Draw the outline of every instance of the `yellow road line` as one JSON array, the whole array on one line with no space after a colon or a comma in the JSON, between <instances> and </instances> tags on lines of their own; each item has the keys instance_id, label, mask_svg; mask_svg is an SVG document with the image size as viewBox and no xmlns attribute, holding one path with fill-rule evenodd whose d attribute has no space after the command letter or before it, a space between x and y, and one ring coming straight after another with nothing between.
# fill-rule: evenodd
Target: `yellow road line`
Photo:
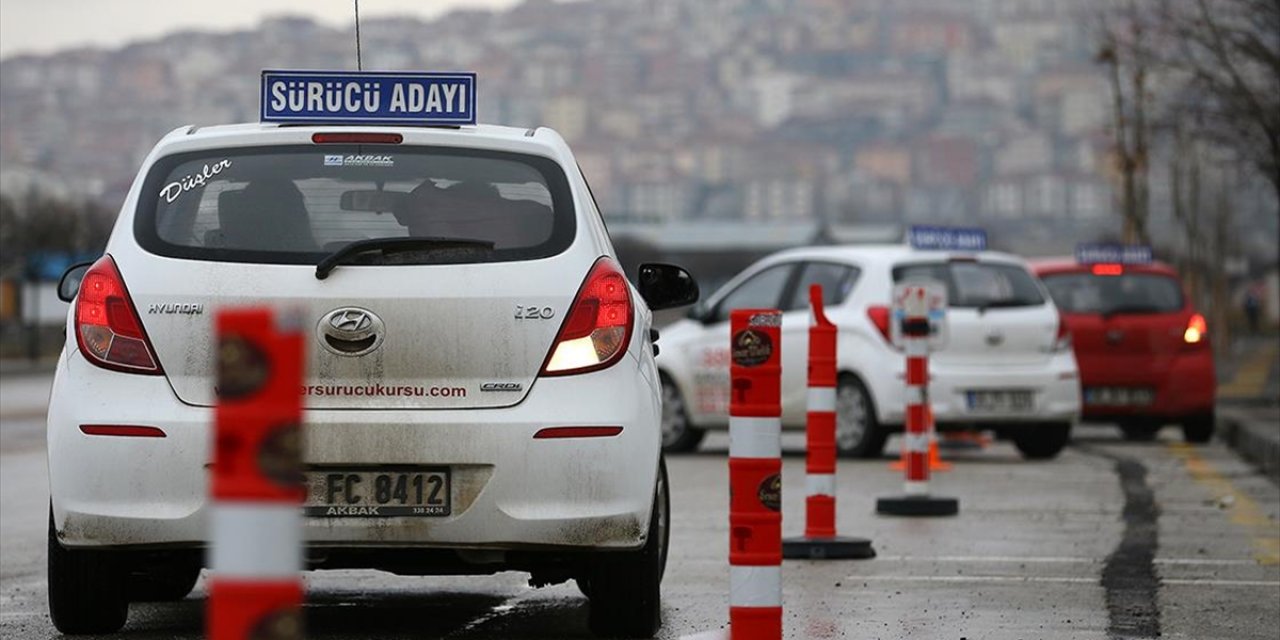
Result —
<instances>
[{"instance_id":1,"label":"yellow road line","mask_svg":"<svg viewBox=\"0 0 1280 640\"><path fill-rule=\"evenodd\" d=\"M1220 386L1218 396L1232 398L1254 397L1262 394L1270 373L1271 368L1280 354L1280 347L1275 343L1269 343L1245 362L1240 367L1231 381Z\"/></svg>"},{"instance_id":2,"label":"yellow road line","mask_svg":"<svg viewBox=\"0 0 1280 640\"><path fill-rule=\"evenodd\" d=\"M1246 530L1252 538L1255 560L1262 565L1280 565L1280 538L1277 534L1279 523L1262 510L1261 506L1247 494L1241 491L1210 463L1199 456L1193 446L1183 443L1169 443L1169 448L1172 454L1183 462L1190 476L1195 480L1210 489L1215 496L1229 496L1232 501L1230 508L1230 522Z\"/></svg>"}]
</instances>

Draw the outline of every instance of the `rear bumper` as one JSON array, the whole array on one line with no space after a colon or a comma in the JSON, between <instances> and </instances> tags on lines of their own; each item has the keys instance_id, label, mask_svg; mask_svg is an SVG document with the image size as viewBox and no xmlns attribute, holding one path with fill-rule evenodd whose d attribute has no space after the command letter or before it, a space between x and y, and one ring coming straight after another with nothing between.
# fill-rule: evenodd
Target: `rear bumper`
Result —
<instances>
[{"instance_id":1,"label":"rear bumper","mask_svg":"<svg viewBox=\"0 0 1280 640\"><path fill-rule=\"evenodd\" d=\"M412 411L398 410L314 410L305 414L305 458L307 465L353 465L400 464L448 466L453 472L452 515L446 517L306 519L305 536L309 544L331 548L378 546L509 549L635 548L643 544L649 518L659 455L659 396L634 359L628 358L610 369L580 376L538 379L522 404L504 409ZM130 375L97 369L73 352L58 363L48 418L50 484L55 523L64 545L128 547L200 546L208 537L207 465L211 462L211 409L181 404L163 377ZM625 427L617 437L533 440L533 433L546 426L613 425ZM144 424L164 429L165 438L89 436L79 432L79 424Z\"/></svg>"},{"instance_id":2,"label":"rear bumper","mask_svg":"<svg viewBox=\"0 0 1280 640\"><path fill-rule=\"evenodd\" d=\"M1098 421L1132 418L1161 418L1170 420L1211 413L1215 408L1216 388L1216 376L1212 350L1207 348L1179 353L1171 357L1157 359L1145 358L1085 357L1081 364L1081 387L1109 386L1120 387L1140 387L1153 389L1155 393L1152 403L1144 406L1127 406L1083 405L1082 416L1085 420Z\"/></svg>"},{"instance_id":3,"label":"rear bumper","mask_svg":"<svg viewBox=\"0 0 1280 640\"><path fill-rule=\"evenodd\" d=\"M1024 365L938 365L930 363L929 399L936 423L941 428L1004 424L1073 422L1079 417L1081 397L1075 358L1069 353L1051 355L1044 363ZM877 413L882 424L899 429L905 420L905 389L903 365L897 365L892 383L884 379L876 391ZM967 392L983 390L1026 390L1032 394L1032 407L1027 411L981 412L969 409Z\"/></svg>"}]
</instances>

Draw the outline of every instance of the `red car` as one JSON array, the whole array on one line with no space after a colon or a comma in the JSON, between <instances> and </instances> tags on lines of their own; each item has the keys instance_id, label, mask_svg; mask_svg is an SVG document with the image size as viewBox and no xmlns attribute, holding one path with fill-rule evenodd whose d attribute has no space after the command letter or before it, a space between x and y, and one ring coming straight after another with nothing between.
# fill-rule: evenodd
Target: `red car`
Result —
<instances>
[{"instance_id":1,"label":"red car","mask_svg":"<svg viewBox=\"0 0 1280 640\"><path fill-rule=\"evenodd\" d=\"M1175 270L1166 264L1147 260L1137 264L1118 262L1083 262L1067 258L1032 261L1032 267L1049 290L1071 334L1082 387L1082 421L1117 423L1128 439L1152 439L1164 424L1180 423L1186 442L1203 443L1211 438L1214 428L1216 378L1213 354L1205 320L1187 296Z\"/></svg>"}]
</instances>

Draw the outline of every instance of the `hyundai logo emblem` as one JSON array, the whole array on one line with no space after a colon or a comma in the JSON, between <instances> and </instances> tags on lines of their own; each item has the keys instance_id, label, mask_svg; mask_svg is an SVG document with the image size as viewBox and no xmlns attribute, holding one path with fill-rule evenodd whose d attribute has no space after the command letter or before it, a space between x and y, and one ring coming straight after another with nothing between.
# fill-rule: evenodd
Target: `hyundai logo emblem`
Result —
<instances>
[{"instance_id":1,"label":"hyundai logo emblem","mask_svg":"<svg viewBox=\"0 0 1280 640\"><path fill-rule=\"evenodd\" d=\"M344 307L329 312L323 316L317 326L317 337L322 346L332 353L342 356L360 356L377 349L384 337L385 326L382 320L373 312L357 307Z\"/></svg>"},{"instance_id":2,"label":"hyundai logo emblem","mask_svg":"<svg viewBox=\"0 0 1280 640\"><path fill-rule=\"evenodd\" d=\"M350 332L359 332L367 329L372 326L372 322L371 313L360 309L342 309L332 313L329 317L328 321L330 326L341 331Z\"/></svg>"}]
</instances>

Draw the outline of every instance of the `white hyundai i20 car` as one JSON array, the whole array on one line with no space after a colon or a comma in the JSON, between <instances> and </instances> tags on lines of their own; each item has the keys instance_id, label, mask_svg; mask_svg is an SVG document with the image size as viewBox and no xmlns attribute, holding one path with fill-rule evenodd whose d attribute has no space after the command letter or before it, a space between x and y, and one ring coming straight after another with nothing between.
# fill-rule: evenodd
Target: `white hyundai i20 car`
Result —
<instances>
[{"instance_id":1,"label":"white hyundai i20 car","mask_svg":"<svg viewBox=\"0 0 1280 640\"><path fill-rule=\"evenodd\" d=\"M652 635L660 624L658 603L670 514L660 446L661 401L650 309L692 303L698 290L686 271L667 265L644 265L634 287L622 272L596 206L568 147L553 130L478 126L443 128L250 124L174 130L151 151L131 188L102 258L63 277L62 294L73 301L48 413L50 488L48 599L54 624L65 633L110 632L125 624L129 601L178 599L189 593L203 564L215 390L213 320L220 308L259 304L302 310L308 322L304 457L309 483L305 524L308 568L373 568L411 575L528 571L535 586L575 579L590 599L590 627L600 635ZM422 485L439 490L372 492L374 486Z\"/></svg>"},{"instance_id":2,"label":"white hyundai i20 car","mask_svg":"<svg viewBox=\"0 0 1280 640\"><path fill-rule=\"evenodd\" d=\"M1008 438L1029 458L1054 457L1064 447L1080 409L1079 375L1065 326L1049 294L1019 257L992 251L958 252L916 250L905 245L800 248L776 253L753 264L688 313L689 317L663 329L663 351L657 360L664 389L663 445L668 452L696 448L707 430L726 428L729 398L728 313L734 308L777 308L782 310L782 427L803 430L806 421L809 285L822 284L827 316L838 328L837 448L844 456L880 456L888 435L903 428L905 404L905 355L891 344L890 307L894 284L915 277L944 282L948 292L948 342L930 357L929 399L939 430L991 429Z\"/></svg>"}]
</instances>

